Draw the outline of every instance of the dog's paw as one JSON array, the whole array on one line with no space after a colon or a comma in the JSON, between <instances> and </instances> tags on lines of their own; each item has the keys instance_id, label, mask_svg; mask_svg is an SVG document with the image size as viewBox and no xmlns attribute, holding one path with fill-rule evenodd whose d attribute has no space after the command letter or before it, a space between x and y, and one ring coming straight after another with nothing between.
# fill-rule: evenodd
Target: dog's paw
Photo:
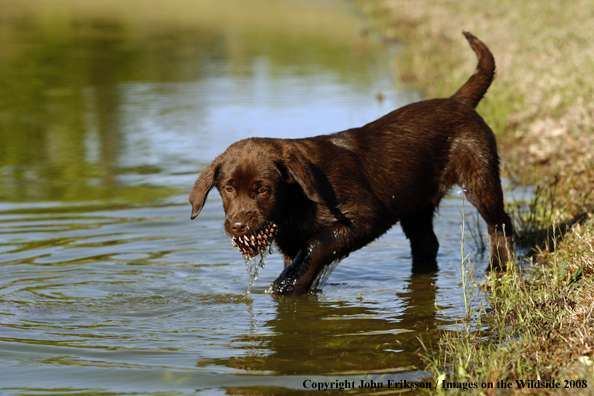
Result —
<instances>
[{"instance_id":1,"label":"dog's paw","mask_svg":"<svg viewBox=\"0 0 594 396\"><path fill-rule=\"evenodd\" d=\"M289 279L291 278L279 280L280 278L271 284L271 286L265 292L269 294L282 295L299 295L304 294L308 291L302 292L298 292L295 286L298 281L295 279Z\"/></svg>"}]
</instances>

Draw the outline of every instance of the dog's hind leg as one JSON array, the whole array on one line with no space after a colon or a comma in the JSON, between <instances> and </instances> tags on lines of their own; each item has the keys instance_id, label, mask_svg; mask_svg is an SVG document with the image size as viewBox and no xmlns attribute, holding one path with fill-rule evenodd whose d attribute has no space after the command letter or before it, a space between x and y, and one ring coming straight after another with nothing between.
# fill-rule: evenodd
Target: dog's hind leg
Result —
<instances>
[{"instance_id":1,"label":"dog's hind leg","mask_svg":"<svg viewBox=\"0 0 594 396\"><path fill-rule=\"evenodd\" d=\"M464 186L468 200L476 207L487 224L491 242L490 250L491 258L490 269L505 270L507 263L515 261L514 252L513 237L514 229L510 218L504 209L504 203L503 194L499 177L490 173L486 173L477 178L473 178L474 183L470 183Z\"/></svg>"},{"instance_id":2,"label":"dog's hind leg","mask_svg":"<svg viewBox=\"0 0 594 396\"><path fill-rule=\"evenodd\" d=\"M437 268L436 258L439 246L438 240L433 230L433 219L435 208L432 204L418 211L414 214L401 219L400 223L405 234L410 241L411 246L413 273L418 273L431 271L435 271Z\"/></svg>"}]
</instances>

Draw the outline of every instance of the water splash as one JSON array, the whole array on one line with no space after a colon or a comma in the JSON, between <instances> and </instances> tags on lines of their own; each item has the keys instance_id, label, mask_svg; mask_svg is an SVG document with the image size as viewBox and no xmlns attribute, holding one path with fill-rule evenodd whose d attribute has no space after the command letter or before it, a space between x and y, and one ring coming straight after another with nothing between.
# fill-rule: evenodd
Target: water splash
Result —
<instances>
[{"instance_id":1,"label":"water splash","mask_svg":"<svg viewBox=\"0 0 594 396\"><path fill-rule=\"evenodd\" d=\"M259 270L264 268L265 266L264 260L268 255L273 253L272 245L269 245L268 247L261 250L256 256L252 256L244 255L245 263L249 278L249 285L245 296L249 296L251 293L252 286L254 282L258 277Z\"/></svg>"},{"instance_id":2,"label":"water splash","mask_svg":"<svg viewBox=\"0 0 594 396\"><path fill-rule=\"evenodd\" d=\"M335 269L342 260L342 258L335 260L331 263L325 266L320 272L312 284L311 289L309 290L313 290L317 289L322 290L334 269Z\"/></svg>"}]
</instances>

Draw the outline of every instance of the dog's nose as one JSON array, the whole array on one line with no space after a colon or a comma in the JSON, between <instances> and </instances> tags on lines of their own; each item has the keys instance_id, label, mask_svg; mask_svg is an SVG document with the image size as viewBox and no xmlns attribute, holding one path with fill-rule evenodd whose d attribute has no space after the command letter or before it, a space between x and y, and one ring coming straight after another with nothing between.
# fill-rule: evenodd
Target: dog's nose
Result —
<instances>
[{"instance_id":1,"label":"dog's nose","mask_svg":"<svg viewBox=\"0 0 594 396\"><path fill-rule=\"evenodd\" d=\"M231 224L231 229L234 235L237 236L241 236L247 234L248 229L244 220L234 220Z\"/></svg>"}]
</instances>

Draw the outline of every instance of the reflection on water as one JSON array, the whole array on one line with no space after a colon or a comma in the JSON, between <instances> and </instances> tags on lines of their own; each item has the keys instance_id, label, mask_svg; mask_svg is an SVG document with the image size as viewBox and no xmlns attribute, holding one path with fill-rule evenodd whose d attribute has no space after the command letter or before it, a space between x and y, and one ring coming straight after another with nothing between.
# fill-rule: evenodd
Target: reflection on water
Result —
<instances>
[{"instance_id":1,"label":"reflection on water","mask_svg":"<svg viewBox=\"0 0 594 396\"><path fill-rule=\"evenodd\" d=\"M307 2L254 0L251 5L239 0L189 2L180 0L166 6L160 19L155 20L154 11L131 15L112 4L117 13L107 15L103 9L82 12L73 0L54 0L38 4L55 3L55 8L26 8L13 1L3 2L0 69L0 181L3 186L0 199L11 201L58 200L74 202L84 200L117 198L145 202L148 195L160 197L171 194L172 181L178 173L195 171L196 165L209 160L232 141L248 136L303 136L333 131L368 120L382 113L372 102L374 85L391 86L385 80L390 72L379 67L371 40L357 37L355 20L337 12L336 4L307 8ZM195 16L177 20L188 6ZM229 21L228 11L238 19Z\"/></svg>"},{"instance_id":2,"label":"reflection on water","mask_svg":"<svg viewBox=\"0 0 594 396\"><path fill-rule=\"evenodd\" d=\"M223 233L221 200L212 193L199 219L191 223L187 194L199 171L233 141L249 136L304 137L359 126L415 98L415 93L392 93L391 73L382 48L370 38L359 35L360 25L343 3L332 1L262 0L141 1L7 0L0 3L0 356L0 390L22 394L41 394L67 388L69 392L146 393L165 391L212 394L287 393L303 389L303 380L359 380L368 378L419 381L426 374L418 357L418 336L430 341L439 329L447 329L465 308L460 287L461 198L455 194L443 201L436 229L441 245L438 273L411 276L409 246L399 227L341 262L328 280L323 292L298 298L280 298L263 293L283 267L279 254L268 256L250 295L246 294L249 282L243 259ZM487 258L472 252L471 260L480 275Z\"/></svg>"}]
</instances>

